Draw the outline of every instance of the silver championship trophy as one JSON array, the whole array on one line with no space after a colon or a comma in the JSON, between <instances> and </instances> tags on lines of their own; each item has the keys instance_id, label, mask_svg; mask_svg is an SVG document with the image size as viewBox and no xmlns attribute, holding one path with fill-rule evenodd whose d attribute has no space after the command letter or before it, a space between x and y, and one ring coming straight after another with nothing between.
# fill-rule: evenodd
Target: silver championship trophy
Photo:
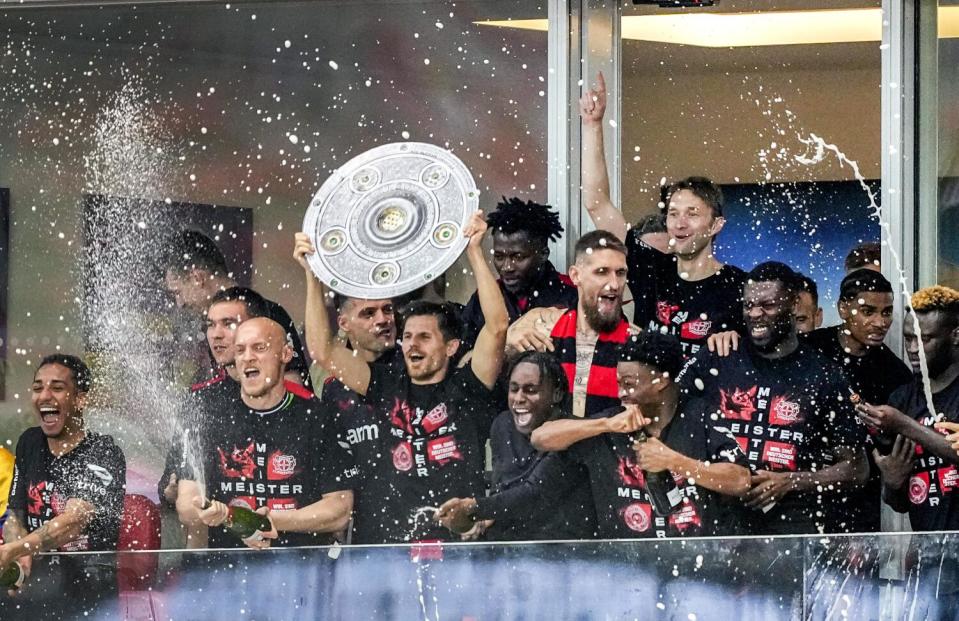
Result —
<instances>
[{"instance_id":1,"label":"silver championship trophy","mask_svg":"<svg viewBox=\"0 0 959 621\"><path fill-rule=\"evenodd\" d=\"M310 237L316 252L308 257L309 265L318 278L336 292L351 297L378 299L400 296L423 286L440 276L453 264L468 244L462 230L477 209L479 194L472 176L463 163L449 151L430 144L409 142L384 145L370 150L354 158L337 170L316 193L306 213L302 230Z\"/></svg>"}]
</instances>

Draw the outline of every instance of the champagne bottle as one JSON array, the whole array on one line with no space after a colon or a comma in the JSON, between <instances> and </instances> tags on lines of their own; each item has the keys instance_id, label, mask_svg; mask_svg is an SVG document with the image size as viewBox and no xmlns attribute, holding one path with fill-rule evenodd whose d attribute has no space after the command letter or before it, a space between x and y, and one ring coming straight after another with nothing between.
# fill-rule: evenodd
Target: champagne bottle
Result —
<instances>
[{"instance_id":1,"label":"champagne bottle","mask_svg":"<svg viewBox=\"0 0 959 621\"><path fill-rule=\"evenodd\" d=\"M262 533L272 531L272 525L268 517L257 513L249 509L242 507L232 505L228 507L228 514L223 525L226 529L237 537L242 540L253 536L259 532ZM203 506L204 510L211 505L211 500L206 500Z\"/></svg>"},{"instance_id":2,"label":"champagne bottle","mask_svg":"<svg viewBox=\"0 0 959 621\"><path fill-rule=\"evenodd\" d=\"M17 589L21 587L25 579L25 575L21 566L18 561L12 561L0 570L0 588L9 589Z\"/></svg>"},{"instance_id":3,"label":"champagne bottle","mask_svg":"<svg viewBox=\"0 0 959 621\"><path fill-rule=\"evenodd\" d=\"M675 512L682 503L683 497L682 491L678 488L672 475L668 470L656 472L650 472L643 470L647 493L650 499L653 509L658 516L665 517ZM633 442L647 442L648 436L642 429L633 434Z\"/></svg>"}]
</instances>

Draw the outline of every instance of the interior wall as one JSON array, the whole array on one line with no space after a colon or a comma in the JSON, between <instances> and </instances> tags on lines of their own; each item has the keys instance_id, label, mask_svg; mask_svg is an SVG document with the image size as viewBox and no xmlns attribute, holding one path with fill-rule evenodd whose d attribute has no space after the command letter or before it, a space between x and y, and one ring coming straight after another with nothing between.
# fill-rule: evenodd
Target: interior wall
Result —
<instances>
[{"instance_id":1,"label":"interior wall","mask_svg":"<svg viewBox=\"0 0 959 621\"><path fill-rule=\"evenodd\" d=\"M668 71L672 59L664 70L649 71L625 58L624 67L633 69L624 74L622 109L622 196L626 215L632 222L656 210L661 179L672 180L691 175L705 175L720 183L758 183L769 181L853 180L851 168L840 166L834 157L814 167L801 166L792 158L807 151L796 137L813 133L838 146L850 159L857 161L866 179L880 178L880 69L878 48L874 67L839 67L830 64L819 69L759 68L752 70L716 68ZM783 148L787 150L783 158L776 152ZM624 58L632 48L624 45Z\"/></svg>"}]
</instances>

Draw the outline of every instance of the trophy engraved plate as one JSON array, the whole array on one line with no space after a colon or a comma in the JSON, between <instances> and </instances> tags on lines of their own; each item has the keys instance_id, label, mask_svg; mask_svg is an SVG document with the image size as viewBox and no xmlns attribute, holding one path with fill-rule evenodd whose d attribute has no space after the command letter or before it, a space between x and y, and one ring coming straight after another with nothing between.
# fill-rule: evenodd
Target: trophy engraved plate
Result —
<instances>
[{"instance_id":1,"label":"trophy engraved plate","mask_svg":"<svg viewBox=\"0 0 959 621\"><path fill-rule=\"evenodd\" d=\"M445 272L468 245L463 230L473 212L478 209L479 194L472 176L463 163L449 151L430 144L409 142L382 145L353 158L326 180L314 197L305 216L302 230L309 236L317 251L307 259L318 278L338 293L351 297L378 299L400 296L427 284Z\"/></svg>"}]
</instances>

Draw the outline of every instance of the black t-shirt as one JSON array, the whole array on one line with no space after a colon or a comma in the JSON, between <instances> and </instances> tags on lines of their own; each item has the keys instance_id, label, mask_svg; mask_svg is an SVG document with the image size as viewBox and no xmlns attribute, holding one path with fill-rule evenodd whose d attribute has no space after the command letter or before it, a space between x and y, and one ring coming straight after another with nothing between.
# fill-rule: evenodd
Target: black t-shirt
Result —
<instances>
[{"instance_id":1,"label":"black t-shirt","mask_svg":"<svg viewBox=\"0 0 959 621\"><path fill-rule=\"evenodd\" d=\"M452 497L473 497L485 494L484 469L484 448L492 419L496 412L491 391L476 377L469 365L455 371L442 382L430 385L413 385L405 369L401 371L387 365L372 365L367 400L372 406L372 412L356 424L364 426L373 425L381 439L379 443L361 443L353 446L356 461L363 465L365 473L355 505L353 543L387 543L421 540L450 540L453 534L432 522L433 513L416 513L422 507L436 507Z\"/></svg>"},{"instance_id":2,"label":"black t-shirt","mask_svg":"<svg viewBox=\"0 0 959 621\"><path fill-rule=\"evenodd\" d=\"M949 462L923 449L922 445L917 445L913 471L908 483L907 496L910 506L909 512L912 529L918 531L959 530L959 472L955 461ZM916 376L913 381L897 389L889 399L889 404L925 426L932 427L935 421L928 410L921 379ZM944 421L959 422L959 378L941 391L932 395L936 412L942 415Z\"/></svg>"},{"instance_id":3,"label":"black t-shirt","mask_svg":"<svg viewBox=\"0 0 959 621\"><path fill-rule=\"evenodd\" d=\"M235 402L231 408L214 411L207 410L198 425L201 464L204 471L207 496L225 503L251 509L267 506L274 512L302 508L320 500L323 495L335 491L353 489L356 470L350 457L324 422L319 401L287 392L279 405L267 411L252 410L241 401ZM329 533L291 533L281 533L272 546L323 545L333 541ZM209 547L244 547L242 542L223 528L212 528L209 537ZM180 479L196 480L187 463Z\"/></svg>"},{"instance_id":4,"label":"black t-shirt","mask_svg":"<svg viewBox=\"0 0 959 621\"><path fill-rule=\"evenodd\" d=\"M855 356L846 352L840 341L840 325L815 330L803 336L811 346L842 367L846 378L853 390L866 402L872 404L886 404L892 391L912 380L911 369L885 345L867 348L863 356ZM871 429L867 429L867 455L870 465L870 477L862 488L839 492L828 505L837 516L826 525L829 532L875 532L881 529L881 476L872 456L872 447L879 444L881 452L887 453L893 439L884 435L880 437Z\"/></svg>"},{"instance_id":5,"label":"black t-shirt","mask_svg":"<svg viewBox=\"0 0 959 621\"><path fill-rule=\"evenodd\" d=\"M569 491L555 502L540 497L523 510L521 519L497 521L486 531L486 540L571 540L592 538L596 536L595 528L596 520L586 469L580 466L568 468L564 473ZM526 480L548 454L537 451L531 444L529 437L522 434L516 429L511 413L505 410L494 420L490 435L490 443L492 456L492 492L496 493L526 484Z\"/></svg>"},{"instance_id":6,"label":"black t-shirt","mask_svg":"<svg viewBox=\"0 0 959 621\"><path fill-rule=\"evenodd\" d=\"M72 450L58 458L50 450L46 437L38 426L25 431L17 442L14 477L9 496L9 508L25 517L25 527L30 533L53 519L62 512L70 498L89 502L95 509L95 515L79 538L61 547L60 551L108 551L116 549L123 512L123 502L126 479L126 464L124 455L111 436L88 432L82 441Z\"/></svg>"},{"instance_id":7,"label":"black t-shirt","mask_svg":"<svg viewBox=\"0 0 959 621\"><path fill-rule=\"evenodd\" d=\"M740 521L738 508L734 500L697 486L682 475L673 473L678 488L683 495L683 505L667 518L655 515L646 487L644 472L637 466L630 434L604 434L575 443L566 452L549 454L527 478L528 485L479 500L476 513L478 519L521 520L527 506L538 501L556 502L570 492L575 484L568 476L570 469L581 466L586 468L597 519L598 536L605 539L626 538L680 537L735 534ZM737 463L745 467L746 461L735 439L707 424L700 404L690 402L683 413L678 413L660 435L661 441L678 452L700 461ZM602 418L617 413L621 407L590 415L590 418Z\"/></svg>"},{"instance_id":8,"label":"black t-shirt","mask_svg":"<svg viewBox=\"0 0 959 621\"><path fill-rule=\"evenodd\" d=\"M910 382L913 376L910 368L885 345L867 348L863 356L854 356L845 351L839 339L840 325L814 330L803 337L815 349L841 366L851 387L866 402L872 404L886 404L889 397L896 388Z\"/></svg>"},{"instance_id":9,"label":"black t-shirt","mask_svg":"<svg viewBox=\"0 0 959 621\"><path fill-rule=\"evenodd\" d=\"M381 436L373 406L367 398L354 392L333 376L329 376L324 382L321 400L331 423L332 429L341 444L353 457L358 470L364 478L369 474L371 466L376 460L372 457L381 450ZM385 366L395 373L402 373L404 368L403 354L398 346L387 351L371 364L375 366Z\"/></svg>"},{"instance_id":10,"label":"black t-shirt","mask_svg":"<svg viewBox=\"0 0 959 621\"><path fill-rule=\"evenodd\" d=\"M180 430L195 429L209 412L219 412L229 410L241 400L239 383L233 380L221 366L216 377L193 386L190 394L177 413ZM170 442L170 446L165 459L164 469L158 484L158 495L162 503L169 504L164 493L172 475L185 469L182 433L175 432Z\"/></svg>"},{"instance_id":11,"label":"black t-shirt","mask_svg":"<svg viewBox=\"0 0 959 621\"><path fill-rule=\"evenodd\" d=\"M628 283L634 299L634 323L641 328L660 331L665 330L679 338L685 357L696 355L709 334L729 330L742 331L742 291L746 276L742 269L726 264L714 275L698 281L685 281L677 271L677 260L674 255L664 254L642 242L637 229L630 229L626 241L627 251Z\"/></svg>"},{"instance_id":12,"label":"black t-shirt","mask_svg":"<svg viewBox=\"0 0 959 621\"><path fill-rule=\"evenodd\" d=\"M768 359L758 355L748 342L724 358L704 349L687 363L678 379L687 396L703 399L713 425L736 436L752 470L793 471L817 471L836 463L836 450L842 448L862 450L866 437L865 427L858 421L849 397L851 392L840 368L803 342L790 354L780 359ZM832 496L814 492L790 492L766 512L752 511L747 514L753 523L750 532L758 534L813 533L825 529L828 522L823 510Z\"/></svg>"},{"instance_id":13,"label":"black t-shirt","mask_svg":"<svg viewBox=\"0 0 959 621\"><path fill-rule=\"evenodd\" d=\"M551 263L547 261L538 282L533 285L528 295L518 296L510 292L500 282L500 289L506 305L510 323L514 322L531 309L551 307L574 309L578 303L578 291L565 274L560 274ZM475 292L468 301L461 315L464 324L463 339L466 349L471 349L485 322L477 292Z\"/></svg>"}]
</instances>

